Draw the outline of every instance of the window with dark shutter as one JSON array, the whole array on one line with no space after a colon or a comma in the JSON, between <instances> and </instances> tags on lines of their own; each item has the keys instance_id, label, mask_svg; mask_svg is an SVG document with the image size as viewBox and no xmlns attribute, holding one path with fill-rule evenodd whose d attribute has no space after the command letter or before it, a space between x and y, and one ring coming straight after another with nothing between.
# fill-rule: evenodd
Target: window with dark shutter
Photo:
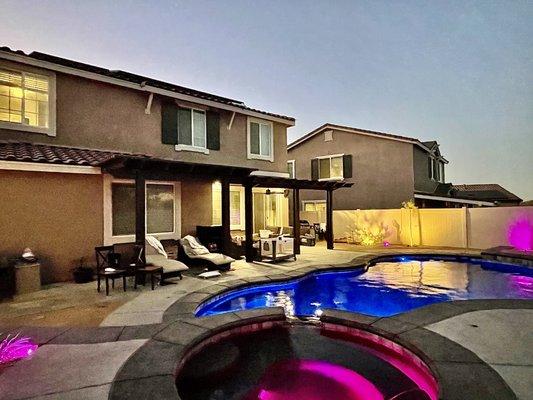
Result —
<instances>
[{"instance_id":1,"label":"window with dark shutter","mask_svg":"<svg viewBox=\"0 0 533 400\"><path fill-rule=\"evenodd\" d=\"M162 117L162 143L174 145L178 144L178 109L177 105L173 102L164 102L162 105L162 109L161 113Z\"/></svg>"},{"instance_id":2,"label":"window with dark shutter","mask_svg":"<svg viewBox=\"0 0 533 400\"><path fill-rule=\"evenodd\" d=\"M179 108L178 115L178 144L192 146L192 128L191 109Z\"/></svg>"},{"instance_id":3,"label":"window with dark shutter","mask_svg":"<svg viewBox=\"0 0 533 400\"><path fill-rule=\"evenodd\" d=\"M318 164L319 159L312 159L311 162L311 179L313 180L317 180L319 179Z\"/></svg>"},{"instance_id":4,"label":"window with dark shutter","mask_svg":"<svg viewBox=\"0 0 533 400\"><path fill-rule=\"evenodd\" d=\"M343 176L345 179L348 178L352 178L353 174L352 159L352 155L344 155L343 158Z\"/></svg>"},{"instance_id":5,"label":"window with dark shutter","mask_svg":"<svg viewBox=\"0 0 533 400\"><path fill-rule=\"evenodd\" d=\"M220 150L220 121L219 114L215 112L211 111L207 111L206 115L207 123L206 122L207 128L207 148L211 150Z\"/></svg>"}]
</instances>

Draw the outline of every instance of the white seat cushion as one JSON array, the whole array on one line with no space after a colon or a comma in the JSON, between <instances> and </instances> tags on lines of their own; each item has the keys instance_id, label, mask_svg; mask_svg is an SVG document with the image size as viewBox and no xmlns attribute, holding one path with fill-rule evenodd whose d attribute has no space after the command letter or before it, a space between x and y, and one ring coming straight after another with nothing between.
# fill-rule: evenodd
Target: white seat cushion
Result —
<instances>
[{"instance_id":1,"label":"white seat cushion","mask_svg":"<svg viewBox=\"0 0 533 400\"><path fill-rule=\"evenodd\" d=\"M236 261L233 258L223 254L217 253L211 253L207 254L203 254L201 255L189 256L189 257L193 259L200 259L207 260L211 262L216 265L222 265L230 263Z\"/></svg>"},{"instance_id":2,"label":"white seat cushion","mask_svg":"<svg viewBox=\"0 0 533 400\"><path fill-rule=\"evenodd\" d=\"M185 264L181 262L176 260L168 259L164 256L160 254L154 255L146 255L146 259L147 263L152 264L158 267L162 267L164 273L168 273L185 271L189 269Z\"/></svg>"}]
</instances>

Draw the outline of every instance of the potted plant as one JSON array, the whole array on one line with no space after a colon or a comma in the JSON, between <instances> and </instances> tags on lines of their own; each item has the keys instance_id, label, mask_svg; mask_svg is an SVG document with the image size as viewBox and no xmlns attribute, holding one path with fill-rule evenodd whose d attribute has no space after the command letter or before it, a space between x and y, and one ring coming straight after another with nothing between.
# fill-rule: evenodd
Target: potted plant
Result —
<instances>
[{"instance_id":1,"label":"potted plant","mask_svg":"<svg viewBox=\"0 0 533 400\"><path fill-rule=\"evenodd\" d=\"M73 269L73 273L74 281L77 283L85 283L93 281L93 276L94 272L92 267L88 265L84 265L84 258L83 256L80 260L79 265L75 268Z\"/></svg>"}]
</instances>

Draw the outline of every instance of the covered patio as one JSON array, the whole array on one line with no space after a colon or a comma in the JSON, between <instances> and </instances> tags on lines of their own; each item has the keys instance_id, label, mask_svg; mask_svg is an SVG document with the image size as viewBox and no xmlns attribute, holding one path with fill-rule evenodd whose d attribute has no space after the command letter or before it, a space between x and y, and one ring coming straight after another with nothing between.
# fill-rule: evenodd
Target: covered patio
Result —
<instances>
[{"instance_id":1,"label":"covered patio","mask_svg":"<svg viewBox=\"0 0 533 400\"><path fill-rule=\"evenodd\" d=\"M292 179L266 174L255 169L220 165L193 163L131 155L120 155L102 164L102 170L116 178L133 180L135 187L135 243L144 250L146 233L146 181L179 181L183 179L200 179L213 182L218 181L221 187L221 204L222 252L228 252L231 246L230 195L230 185L239 185L244 188L245 252L246 262L253 262L254 218L253 189L258 188L288 189L292 191L292 209L290 213L293 225L294 253L300 255L300 205L299 190L322 190L326 192L327 204L326 218L327 224L326 237L327 249L333 249L333 192L338 189L353 185L342 181L324 181Z\"/></svg>"}]
</instances>

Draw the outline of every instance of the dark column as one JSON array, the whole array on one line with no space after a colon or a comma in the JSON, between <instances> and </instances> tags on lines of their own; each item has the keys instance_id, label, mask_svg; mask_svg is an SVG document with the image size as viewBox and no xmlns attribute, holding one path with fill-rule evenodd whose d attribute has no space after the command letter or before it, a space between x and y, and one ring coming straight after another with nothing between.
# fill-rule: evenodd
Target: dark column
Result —
<instances>
[{"instance_id":1,"label":"dark column","mask_svg":"<svg viewBox=\"0 0 533 400\"><path fill-rule=\"evenodd\" d=\"M327 249L334 249L333 226L333 190L330 189L326 191L327 195L326 204L326 233Z\"/></svg>"},{"instance_id":2,"label":"dark column","mask_svg":"<svg viewBox=\"0 0 533 400\"><path fill-rule=\"evenodd\" d=\"M293 224L294 246L294 250L295 254L300 254L300 218L299 214L300 212L300 208L299 189L294 188L293 191Z\"/></svg>"},{"instance_id":3,"label":"dark column","mask_svg":"<svg viewBox=\"0 0 533 400\"><path fill-rule=\"evenodd\" d=\"M141 259L144 264L145 262L145 234L146 230L145 211L145 191L146 193L145 184L145 178L142 170L137 170L135 177L135 196L136 212L135 216L136 232L135 240L137 245L142 249L141 255Z\"/></svg>"},{"instance_id":4,"label":"dark column","mask_svg":"<svg viewBox=\"0 0 533 400\"><path fill-rule=\"evenodd\" d=\"M246 246L245 250L246 262L253 262L253 201L252 186L249 184L245 184L244 188L245 196L245 240Z\"/></svg>"},{"instance_id":5,"label":"dark column","mask_svg":"<svg viewBox=\"0 0 533 400\"><path fill-rule=\"evenodd\" d=\"M222 235L222 251L226 254L230 254L231 240L231 234L230 211L230 186L229 181L223 180L221 183L221 213Z\"/></svg>"}]
</instances>

